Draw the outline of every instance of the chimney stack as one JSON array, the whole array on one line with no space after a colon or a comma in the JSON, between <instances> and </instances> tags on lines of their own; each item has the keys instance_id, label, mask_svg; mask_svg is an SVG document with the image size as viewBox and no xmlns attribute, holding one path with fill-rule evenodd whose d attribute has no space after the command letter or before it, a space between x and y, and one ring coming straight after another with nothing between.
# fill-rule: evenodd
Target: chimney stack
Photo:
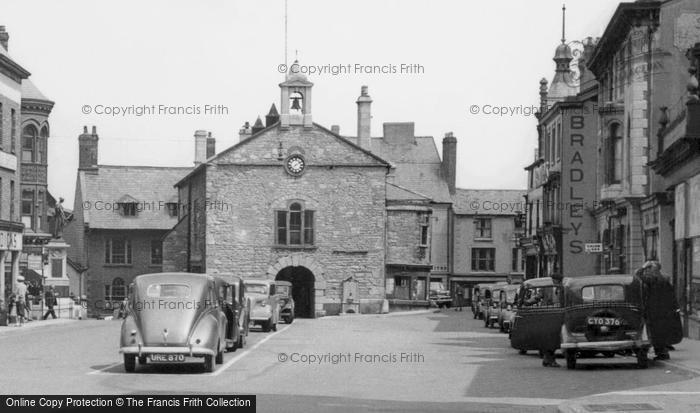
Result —
<instances>
[{"instance_id":1,"label":"chimney stack","mask_svg":"<svg viewBox=\"0 0 700 413\"><path fill-rule=\"evenodd\" d=\"M356 101L357 105L357 131L358 145L365 149L370 150L371 132L371 106L372 100L368 93L368 86L361 86L361 94Z\"/></svg>"},{"instance_id":2,"label":"chimney stack","mask_svg":"<svg viewBox=\"0 0 700 413\"><path fill-rule=\"evenodd\" d=\"M0 45L6 50L4 51L8 51L8 48L9 34L6 30L4 25L0 27Z\"/></svg>"},{"instance_id":3,"label":"chimney stack","mask_svg":"<svg viewBox=\"0 0 700 413\"><path fill-rule=\"evenodd\" d=\"M278 122L280 117L276 107L274 103L273 103L268 114L267 113L266 118L265 127L269 127L273 125Z\"/></svg>"},{"instance_id":4,"label":"chimney stack","mask_svg":"<svg viewBox=\"0 0 700 413\"><path fill-rule=\"evenodd\" d=\"M340 135L340 129L339 125L332 125L331 128L331 132L337 135Z\"/></svg>"},{"instance_id":5,"label":"chimney stack","mask_svg":"<svg viewBox=\"0 0 700 413\"><path fill-rule=\"evenodd\" d=\"M92 133L88 133L88 127L84 125L83 133L79 137L79 170L97 170L98 160L98 138L96 126L92 126Z\"/></svg>"},{"instance_id":6,"label":"chimney stack","mask_svg":"<svg viewBox=\"0 0 700 413\"><path fill-rule=\"evenodd\" d=\"M241 142L251 136L252 132L249 122L245 122L245 124L239 130L239 142Z\"/></svg>"},{"instance_id":7,"label":"chimney stack","mask_svg":"<svg viewBox=\"0 0 700 413\"><path fill-rule=\"evenodd\" d=\"M208 134L206 142L206 158L208 159L215 155L216 154L215 143L215 138L211 136L213 135L209 131Z\"/></svg>"},{"instance_id":8,"label":"chimney stack","mask_svg":"<svg viewBox=\"0 0 700 413\"><path fill-rule=\"evenodd\" d=\"M447 132L443 140L442 168L445 179L446 179L450 194L454 195L456 186L456 155L457 139L454 137L452 132Z\"/></svg>"},{"instance_id":9,"label":"chimney stack","mask_svg":"<svg viewBox=\"0 0 700 413\"><path fill-rule=\"evenodd\" d=\"M194 135L195 141L195 153L194 162L195 166L196 166L202 163L206 160L207 138L207 132L203 130L197 130Z\"/></svg>"}]
</instances>

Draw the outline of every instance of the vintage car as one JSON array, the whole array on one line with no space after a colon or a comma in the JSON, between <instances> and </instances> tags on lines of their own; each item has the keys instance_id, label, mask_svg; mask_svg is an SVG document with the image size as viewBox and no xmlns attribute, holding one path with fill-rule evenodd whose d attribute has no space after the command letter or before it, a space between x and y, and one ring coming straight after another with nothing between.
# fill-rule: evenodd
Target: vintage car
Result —
<instances>
[{"instance_id":1,"label":"vintage car","mask_svg":"<svg viewBox=\"0 0 700 413\"><path fill-rule=\"evenodd\" d=\"M517 308L509 336L512 347L518 350L523 354L530 350L538 350L550 348L559 348L560 333L563 317L562 283L547 277L526 280L522 285L518 293Z\"/></svg>"},{"instance_id":2,"label":"vintage car","mask_svg":"<svg viewBox=\"0 0 700 413\"><path fill-rule=\"evenodd\" d=\"M450 294L450 291L445 288L443 282L430 282L429 299L431 305L440 308L450 308L452 304L452 298Z\"/></svg>"},{"instance_id":3,"label":"vintage car","mask_svg":"<svg viewBox=\"0 0 700 413\"><path fill-rule=\"evenodd\" d=\"M563 279L564 300L563 323L560 323L561 348L565 355L568 369L576 368L577 357L594 357L598 352L610 358L617 353L624 354L635 353L638 367L646 369L648 362L647 354L650 346L642 311L642 285L638 278L628 275L602 275Z\"/></svg>"},{"instance_id":4,"label":"vintage car","mask_svg":"<svg viewBox=\"0 0 700 413\"><path fill-rule=\"evenodd\" d=\"M280 316L287 324L291 324L293 322L295 315L295 304L294 300L292 296L292 283L287 281L276 281L277 291L280 297Z\"/></svg>"},{"instance_id":5,"label":"vintage car","mask_svg":"<svg viewBox=\"0 0 700 413\"><path fill-rule=\"evenodd\" d=\"M518 284L510 284L501 289L499 298L500 310L498 321L500 331L505 333L510 331L516 314L516 302L520 285Z\"/></svg>"},{"instance_id":6,"label":"vintage car","mask_svg":"<svg viewBox=\"0 0 700 413\"><path fill-rule=\"evenodd\" d=\"M134 372L137 358L140 364L151 363L183 363L195 358L203 359L204 371L213 371L213 361L219 364L223 363L223 353L226 347L226 327L228 321L220 299L215 278L205 274L183 273L157 273L137 276L134 280L129 289L126 319L122 322L120 351L123 355L125 371Z\"/></svg>"},{"instance_id":7,"label":"vintage car","mask_svg":"<svg viewBox=\"0 0 700 413\"><path fill-rule=\"evenodd\" d=\"M245 296L242 279L236 276L225 274L219 274L214 277L223 309L227 317L226 336L227 350L235 351L238 348L243 348L246 343L246 338L249 332L249 328L250 308L249 301Z\"/></svg>"},{"instance_id":8,"label":"vintage car","mask_svg":"<svg viewBox=\"0 0 700 413\"><path fill-rule=\"evenodd\" d=\"M280 315L280 307L279 296L277 293L277 288L274 280L256 279L245 279L244 284L245 296L250 300L250 321L256 325L260 325L265 333L271 330L276 331Z\"/></svg>"},{"instance_id":9,"label":"vintage car","mask_svg":"<svg viewBox=\"0 0 700 413\"><path fill-rule=\"evenodd\" d=\"M492 328L499 321L501 307L500 306L499 298L501 293L508 284L505 282L498 282L484 286L484 305L483 310L485 327Z\"/></svg>"}]
</instances>

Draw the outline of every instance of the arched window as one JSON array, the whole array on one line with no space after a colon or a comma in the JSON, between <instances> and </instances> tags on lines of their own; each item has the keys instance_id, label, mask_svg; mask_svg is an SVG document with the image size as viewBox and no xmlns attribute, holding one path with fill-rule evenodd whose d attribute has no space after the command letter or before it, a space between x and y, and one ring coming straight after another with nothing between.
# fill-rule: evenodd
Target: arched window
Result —
<instances>
[{"instance_id":1,"label":"arched window","mask_svg":"<svg viewBox=\"0 0 700 413\"><path fill-rule=\"evenodd\" d=\"M121 277L117 277L113 279L111 284L105 284L105 301L122 301L126 296L126 287L125 282Z\"/></svg>"},{"instance_id":2,"label":"arched window","mask_svg":"<svg viewBox=\"0 0 700 413\"><path fill-rule=\"evenodd\" d=\"M610 125L609 129L607 149L607 183L610 184L620 183L622 179L623 149L623 142L620 123L615 122Z\"/></svg>"},{"instance_id":3,"label":"arched window","mask_svg":"<svg viewBox=\"0 0 700 413\"><path fill-rule=\"evenodd\" d=\"M314 211L303 208L302 204L298 202L292 202L287 210L278 210L275 215L276 239L276 244L280 245L303 246L309 246L314 244Z\"/></svg>"},{"instance_id":4,"label":"arched window","mask_svg":"<svg viewBox=\"0 0 700 413\"><path fill-rule=\"evenodd\" d=\"M41 130L36 146L37 148L35 162L43 164L47 162L46 157L46 153L47 139L49 135L48 129L45 125Z\"/></svg>"},{"instance_id":5,"label":"arched window","mask_svg":"<svg viewBox=\"0 0 700 413\"><path fill-rule=\"evenodd\" d=\"M32 125L28 125L23 129L22 142L22 162L35 162L35 157L36 143L38 135L37 129Z\"/></svg>"}]
</instances>

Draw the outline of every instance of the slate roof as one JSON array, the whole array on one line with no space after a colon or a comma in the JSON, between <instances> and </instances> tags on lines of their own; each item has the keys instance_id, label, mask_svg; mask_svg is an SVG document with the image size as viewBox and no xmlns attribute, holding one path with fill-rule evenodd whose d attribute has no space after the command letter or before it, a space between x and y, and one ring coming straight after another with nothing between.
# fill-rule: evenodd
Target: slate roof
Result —
<instances>
[{"instance_id":1,"label":"slate roof","mask_svg":"<svg viewBox=\"0 0 700 413\"><path fill-rule=\"evenodd\" d=\"M501 190L479 189L465 189L457 188L453 198L454 202L453 207L455 214L470 215L515 215L516 211L521 213L525 213L525 204L523 196L526 194L527 190Z\"/></svg>"},{"instance_id":2,"label":"slate roof","mask_svg":"<svg viewBox=\"0 0 700 413\"><path fill-rule=\"evenodd\" d=\"M85 224L91 228L102 229L147 229L170 230L177 222L177 218L169 215L168 210L164 204L168 202L177 202L177 191L174 187L175 183L193 169L189 167L116 166L99 165L96 173L88 171L79 171L79 181L82 198L82 204L74 207L83 209ZM125 217L118 212L102 207L107 204L111 205L122 200L138 200L136 217ZM101 201L100 208L95 204ZM84 208L87 204L91 208Z\"/></svg>"},{"instance_id":3,"label":"slate roof","mask_svg":"<svg viewBox=\"0 0 700 413\"><path fill-rule=\"evenodd\" d=\"M430 201L430 198L416 192L400 186L387 182L386 189L386 200L391 201L423 201L425 202Z\"/></svg>"},{"instance_id":4,"label":"slate roof","mask_svg":"<svg viewBox=\"0 0 700 413\"><path fill-rule=\"evenodd\" d=\"M427 137L415 137L414 142L394 145L387 144L383 138L372 138L371 143L372 151L379 156L390 161L395 168L395 184L427 197L438 203L452 203L447 184L442 172L441 161L433 137Z\"/></svg>"},{"instance_id":5,"label":"slate roof","mask_svg":"<svg viewBox=\"0 0 700 413\"><path fill-rule=\"evenodd\" d=\"M21 91L22 99L30 99L46 101L50 101L36 86L30 79L24 79L21 84Z\"/></svg>"}]
</instances>

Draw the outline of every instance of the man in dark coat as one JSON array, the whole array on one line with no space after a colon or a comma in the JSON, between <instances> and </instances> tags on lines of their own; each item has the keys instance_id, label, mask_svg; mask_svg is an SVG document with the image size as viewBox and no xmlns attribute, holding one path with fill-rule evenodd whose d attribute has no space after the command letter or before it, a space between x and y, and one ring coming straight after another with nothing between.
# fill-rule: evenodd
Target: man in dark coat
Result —
<instances>
[{"instance_id":1,"label":"man in dark coat","mask_svg":"<svg viewBox=\"0 0 700 413\"><path fill-rule=\"evenodd\" d=\"M652 345L656 355L655 360L669 360L668 347L678 343L682 340L682 327L679 312L679 307L675 295L674 289L668 278L662 275L660 264L656 261L648 261L643 267L639 275L643 283L643 298L646 322Z\"/></svg>"},{"instance_id":2,"label":"man in dark coat","mask_svg":"<svg viewBox=\"0 0 700 413\"><path fill-rule=\"evenodd\" d=\"M54 290L54 286L50 286L49 289L45 293L45 304L48 309L42 318L45 320L47 319L49 315L52 315L53 319L56 319L56 315L54 311L54 307L56 304L56 298Z\"/></svg>"}]
</instances>

